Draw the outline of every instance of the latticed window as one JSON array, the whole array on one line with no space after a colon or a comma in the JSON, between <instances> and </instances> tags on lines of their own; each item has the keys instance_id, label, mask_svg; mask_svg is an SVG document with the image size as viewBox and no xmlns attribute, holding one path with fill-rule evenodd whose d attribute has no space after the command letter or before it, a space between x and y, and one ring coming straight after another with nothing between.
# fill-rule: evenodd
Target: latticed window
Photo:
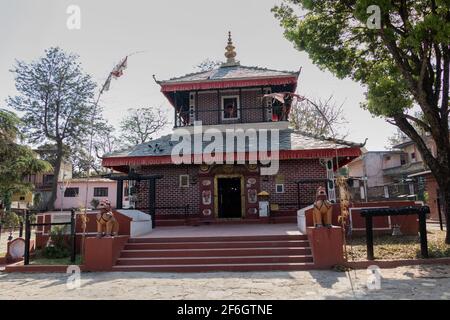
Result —
<instances>
[{"instance_id":1,"label":"latticed window","mask_svg":"<svg viewBox=\"0 0 450 320\"><path fill-rule=\"evenodd\" d=\"M108 195L108 188L106 187L95 187L94 190L94 197L107 197Z\"/></svg>"}]
</instances>

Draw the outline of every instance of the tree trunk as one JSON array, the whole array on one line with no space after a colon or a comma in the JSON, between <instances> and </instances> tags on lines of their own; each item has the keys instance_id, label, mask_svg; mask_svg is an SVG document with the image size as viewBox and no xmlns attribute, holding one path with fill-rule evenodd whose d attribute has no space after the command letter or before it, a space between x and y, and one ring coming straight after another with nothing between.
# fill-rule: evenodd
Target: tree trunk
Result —
<instances>
[{"instance_id":1,"label":"tree trunk","mask_svg":"<svg viewBox=\"0 0 450 320\"><path fill-rule=\"evenodd\" d=\"M57 142L57 155L53 173L54 175L52 183L51 194L49 201L48 199L47 208L49 210L54 210L55 206L55 202L57 197L59 175L62 163L63 157L63 146L62 142Z\"/></svg>"},{"instance_id":2,"label":"tree trunk","mask_svg":"<svg viewBox=\"0 0 450 320\"><path fill-rule=\"evenodd\" d=\"M443 208L444 213L446 222L446 237L445 242L446 244L450 244L450 231L449 227L450 223L450 183L449 183L445 181L441 181L437 180L441 195Z\"/></svg>"}]
</instances>

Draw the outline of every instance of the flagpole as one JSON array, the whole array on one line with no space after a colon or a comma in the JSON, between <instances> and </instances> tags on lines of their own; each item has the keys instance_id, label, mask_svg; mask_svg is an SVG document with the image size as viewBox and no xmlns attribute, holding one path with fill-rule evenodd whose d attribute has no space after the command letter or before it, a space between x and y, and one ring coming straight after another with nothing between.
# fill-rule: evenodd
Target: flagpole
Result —
<instances>
[{"instance_id":1,"label":"flagpole","mask_svg":"<svg viewBox=\"0 0 450 320\"><path fill-rule=\"evenodd\" d=\"M94 125L95 117L98 105L101 97L104 91L108 91L113 76L116 78L120 77L122 72L126 67L128 57L141 53L146 51L136 51L127 55L121 60L120 64L116 65L113 70L109 74L98 95L96 100L94 104L93 110L90 122L90 128L89 155L86 183L85 202L85 212L87 212L88 192L89 189L90 171L92 163L92 153L93 143Z\"/></svg>"},{"instance_id":2,"label":"flagpole","mask_svg":"<svg viewBox=\"0 0 450 320\"><path fill-rule=\"evenodd\" d=\"M100 99L103 93L106 86L111 80L112 73L111 71L107 79L103 85L98 95L93 107L92 115L90 121L90 135L89 146L88 163L86 181L84 211L84 216L82 219L83 222L81 246L81 256L84 256L85 243L86 233L86 224L88 220L87 217L88 197L90 174L91 165L93 161L92 160L93 137L95 116Z\"/></svg>"},{"instance_id":3,"label":"flagpole","mask_svg":"<svg viewBox=\"0 0 450 320\"><path fill-rule=\"evenodd\" d=\"M122 71L126 66L127 60L129 56L136 54L141 52L135 52L128 55L123 59L121 60L120 64L116 65L113 70L109 74L100 91L94 104L90 121L90 129L88 163L86 177L86 181L84 211L84 216L82 220L86 225L87 218L88 198L89 192L90 172L93 161L92 156L93 143L94 127L95 117L100 99L105 90L109 90L109 88L113 75L115 78L120 77L121 74L114 74L115 72ZM83 229L81 245L81 254L83 257L84 253L86 231L85 226Z\"/></svg>"},{"instance_id":4,"label":"flagpole","mask_svg":"<svg viewBox=\"0 0 450 320\"><path fill-rule=\"evenodd\" d=\"M86 186L85 199L85 212L87 211L88 191L89 187L90 171L92 163L92 156L93 140L94 126L95 116L100 99L108 82L111 80L112 72L111 72L103 85L101 90L100 91L94 104L92 115L90 121L90 131L89 152L89 156L87 172Z\"/></svg>"},{"instance_id":5,"label":"flagpole","mask_svg":"<svg viewBox=\"0 0 450 320\"><path fill-rule=\"evenodd\" d=\"M88 193L89 187L90 175L90 171L92 163L92 157L93 141L94 127L95 117L98 105L103 92L109 90L110 83L114 74L117 70L122 70L126 67L127 59L130 56L140 52L134 52L134 53L127 55L121 60L120 64L115 67L109 74L100 91L94 104L92 114L90 121L90 125L89 156L88 164L86 181L85 204L85 212L87 212ZM119 77L121 75L115 75L115 77Z\"/></svg>"}]
</instances>

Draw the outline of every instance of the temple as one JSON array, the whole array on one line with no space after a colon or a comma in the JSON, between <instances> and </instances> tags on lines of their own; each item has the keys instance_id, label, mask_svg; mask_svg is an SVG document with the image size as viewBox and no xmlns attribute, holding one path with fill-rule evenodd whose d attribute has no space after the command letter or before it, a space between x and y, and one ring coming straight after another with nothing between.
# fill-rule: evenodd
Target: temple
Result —
<instances>
[{"instance_id":1,"label":"temple","mask_svg":"<svg viewBox=\"0 0 450 320\"><path fill-rule=\"evenodd\" d=\"M242 66L236 59L236 49L229 33L224 63L210 70L189 74L163 81L157 81L163 94L173 107L174 127L172 134L103 156L103 166L116 170L115 178L118 182L118 195L127 194L130 198L130 207L151 213L157 226L197 223L238 222L268 222L274 219L285 222L295 222L297 210L313 203L317 186L325 186L330 200L336 201L334 174L337 169L361 155L362 144L313 136L289 127L289 112L294 99L300 72L280 71L257 67ZM121 209L123 205L118 199L117 208Z\"/></svg>"}]
</instances>

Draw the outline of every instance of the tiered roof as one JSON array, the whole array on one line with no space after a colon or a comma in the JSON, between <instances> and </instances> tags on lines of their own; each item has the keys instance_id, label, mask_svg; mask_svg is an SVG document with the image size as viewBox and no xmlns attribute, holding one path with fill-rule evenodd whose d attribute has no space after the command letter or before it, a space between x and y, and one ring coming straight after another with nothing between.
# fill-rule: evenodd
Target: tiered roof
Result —
<instances>
[{"instance_id":1,"label":"tiered roof","mask_svg":"<svg viewBox=\"0 0 450 320\"><path fill-rule=\"evenodd\" d=\"M315 136L303 132L290 129L279 130L279 143L278 148L281 159L320 158L334 157L337 155L341 157L358 157L361 153L361 148L365 145L347 141ZM181 141L171 141L172 135L166 135L157 139L106 155L104 156L103 165L107 167L133 165L172 164L171 154L174 148ZM244 146L238 146L234 145L234 150L229 152L247 154L256 148L251 148L249 139L246 139ZM269 137L267 146L269 151L274 150L274 146L271 146ZM202 139L191 134L192 151L195 138ZM226 134L224 131L223 136L224 145L226 145ZM207 145L211 142L203 142L203 150ZM193 156L195 154L186 154Z\"/></svg>"}]
</instances>

